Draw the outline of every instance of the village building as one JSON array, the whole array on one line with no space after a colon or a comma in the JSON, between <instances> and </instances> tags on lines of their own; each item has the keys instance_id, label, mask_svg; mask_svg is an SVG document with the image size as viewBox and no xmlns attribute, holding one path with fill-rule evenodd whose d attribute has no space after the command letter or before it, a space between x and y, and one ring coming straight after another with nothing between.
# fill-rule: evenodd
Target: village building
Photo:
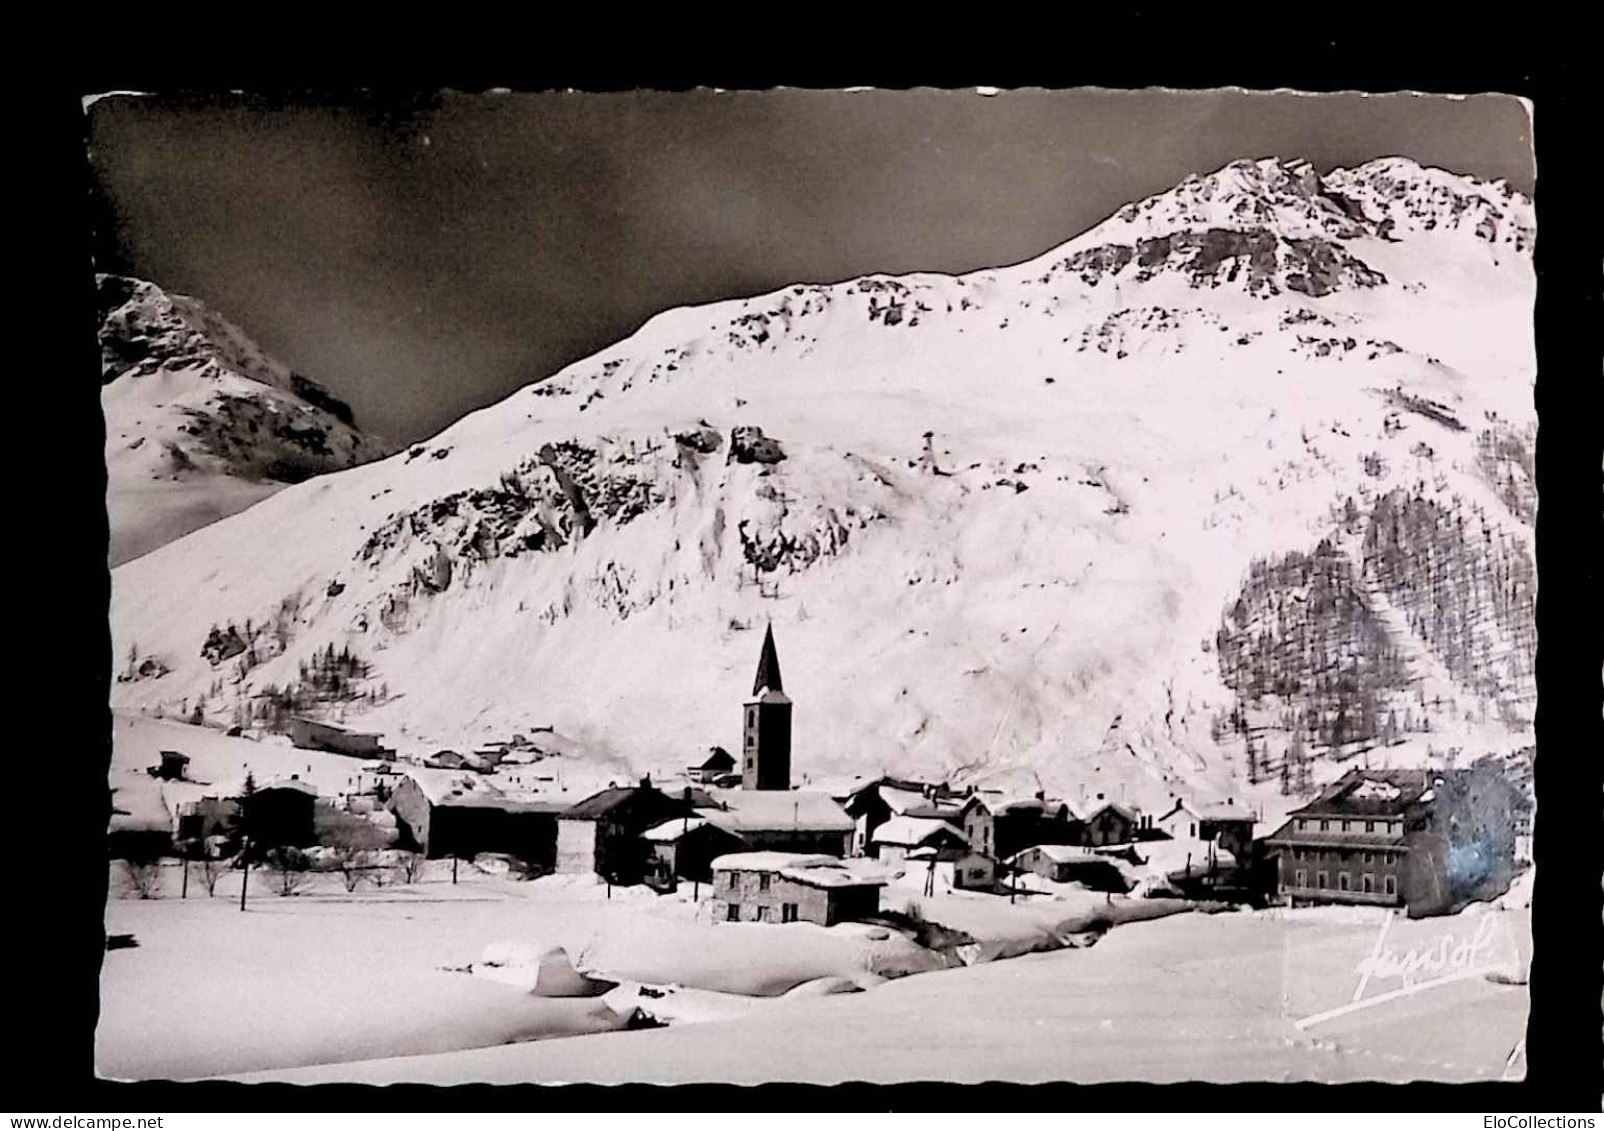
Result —
<instances>
[{"instance_id":1,"label":"village building","mask_svg":"<svg viewBox=\"0 0 1604 1131\"><path fill-rule=\"evenodd\" d=\"M824 926L871 917L879 913L879 895L887 879L855 870L840 859L827 856L767 851L752 851L722 856L712 861L713 895L709 903L715 922L762 922L773 923L810 922Z\"/></svg>"},{"instance_id":2,"label":"village building","mask_svg":"<svg viewBox=\"0 0 1604 1131\"><path fill-rule=\"evenodd\" d=\"M333 753L359 757L373 757L387 752L381 745L381 734L355 731L339 725L292 715L286 722L285 729L293 745L305 749L321 750Z\"/></svg>"},{"instance_id":3,"label":"village building","mask_svg":"<svg viewBox=\"0 0 1604 1131\"><path fill-rule=\"evenodd\" d=\"M736 835L751 849L784 851L842 857L848 855L854 830L853 821L830 794L811 791L750 791L744 790L712 790L713 806L697 807L695 813L727 832Z\"/></svg>"},{"instance_id":4,"label":"village building","mask_svg":"<svg viewBox=\"0 0 1604 1131\"><path fill-rule=\"evenodd\" d=\"M645 831L642 835L650 850L650 872L663 880L676 878L701 883L709 883L712 879L711 863L715 858L743 851L746 845L743 839L709 822L702 816L689 816L671 819Z\"/></svg>"},{"instance_id":5,"label":"village building","mask_svg":"<svg viewBox=\"0 0 1604 1131\"><path fill-rule=\"evenodd\" d=\"M1104 846L1128 844L1136 840L1140 825L1140 813L1133 807L1117 801L1105 801L1086 818L1084 844L1088 846Z\"/></svg>"},{"instance_id":6,"label":"village building","mask_svg":"<svg viewBox=\"0 0 1604 1131\"><path fill-rule=\"evenodd\" d=\"M951 862L968 853L971 845L959 828L942 819L930 817L896 816L876 828L870 854L885 864L894 866L904 861L912 852L922 849L928 850L924 855L933 860Z\"/></svg>"},{"instance_id":7,"label":"village building","mask_svg":"<svg viewBox=\"0 0 1604 1131\"><path fill-rule=\"evenodd\" d=\"M875 831L888 820L902 816L940 819L956 824L960 824L962 804L968 798L945 785L884 777L860 785L843 799L843 807L856 824L851 854L856 855L872 854Z\"/></svg>"},{"instance_id":8,"label":"village building","mask_svg":"<svg viewBox=\"0 0 1604 1131\"><path fill-rule=\"evenodd\" d=\"M972 849L998 859L1005 859L1026 848L1041 844L1080 844L1084 837L1084 824L1066 802L1047 798L1043 790L1033 797L1009 798L983 792L974 793L962 805L959 812L959 825Z\"/></svg>"},{"instance_id":9,"label":"village building","mask_svg":"<svg viewBox=\"0 0 1604 1131\"><path fill-rule=\"evenodd\" d=\"M1490 898L1506 890L1515 866L1514 821L1525 800L1496 766L1488 765L1456 770L1352 770L1296 811L1263 844L1272 856L1280 893L1294 903L1368 904L1406 908L1411 917L1447 912L1475 898Z\"/></svg>"},{"instance_id":10,"label":"village building","mask_svg":"<svg viewBox=\"0 0 1604 1131\"><path fill-rule=\"evenodd\" d=\"M791 701L783 692L779 663L771 626L766 632L754 680L752 697L743 705L742 781L739 789L710 789L692 803L695 814L724 832L739 838L748 849L845 856L850 849L854 822L829 794L791 789Z\"/></svg>"},{"instance_id":11,"label":"village building","mask_svg":"<svg viewBox=\"0 0 1604 1131\"><path fill-rule=\"evenodd\" d=\"M683 801L654 788L647 777L636 786L608 787L562 811L558 818L556 871L569 874L593 873L621 883L639 882L648 872L653 852L641 835L671 819L695 815Z\"/></svg>"},{"instance_id":12,"label":"village building","mask_svg":"<svg viewBox=\"0 0 1604 1131\"><path fill-rule=\"evenodd\" d=\"M1195 842L1200 846L1199 859L1207 858L1214 851L1223 850L1235 859L1246 860L1252 857L1253 833L1257 818L1253 812L1236 804L1233 797L1228 797L1223 804L1194 804L1177 797L1172 808L1156 819L1155 827L1176 842Z\"/></svg>"},{"instance_id":13,"label":"village building","mask_svg":"<svg viewBox=\"0 0 1604 1131\"><path fill-rule=\"evenodd\" d=\"M1061 883L1078 883L1092 890L1123 894L1131 888L1123 873L1111 859L1080 846L1062 845L1038 845L1021 851L1006 862L1012 873L1032 873L1050 881Z\"/></svg>"},{"instance_id":14,"label":"village building","mask_svg":"<svg viewBox=\"0 0 1604 1131\"><path fill-rule=\"evenodd\" d=\"M504 853L539 868L550 870L556 865L558 816L567 804L535 795L515 795L499 790L476 775L417 769L403 777L390 794L388 809L395 817L400 840L431 860L452 857L468 859L483 853Z\"/></svg>"},{"instance_id":15,"label":"village building","mask_svg":"<svg viewBox=\"0 0 1604 1131\"><path fill-rule=\"evenodd\" d=\"M720 779L736 771L737 764L733 756L721 746L712 746L709 751L708 755L699 765L687 767L686 776L689 781L704 785L719 784Z\"/></svg>"},{"instance_id":16,"label":"village building","mask_svg":"<svg viewBox=\"0 0 1604 1131\"><path fill-rule=\"evenodd\" d=\"M997 861L990 856L970 849L952 862L951 883L955 889L988 891L995 887L997 880Z\"/></svg>"},{"instance_id":17,"label":"village building","mask_svg":"<svg viewBox=\"0 0 1604 1131\"><path fill-rule=\"evenodd\" d=\"M276 847L304 847L317 843L314 814L318 790L295 775L286 778L273 779L259 785L248 798L241 792L233 794L245 816L245 827L252 843L259 848Z\"/></svg>"},{"instance_id":18,"label":"village building","mask_svg":"<svg viewBox=\"0 0 1604 1131\"><path fill-rule=\"evenodd\" d=\"M158 765L150 768L149 772L160 780L176 781L185 779L190 760L188 756L176 751L162 750L159 754L160 761Z\"/></svg>"}]
</instances>

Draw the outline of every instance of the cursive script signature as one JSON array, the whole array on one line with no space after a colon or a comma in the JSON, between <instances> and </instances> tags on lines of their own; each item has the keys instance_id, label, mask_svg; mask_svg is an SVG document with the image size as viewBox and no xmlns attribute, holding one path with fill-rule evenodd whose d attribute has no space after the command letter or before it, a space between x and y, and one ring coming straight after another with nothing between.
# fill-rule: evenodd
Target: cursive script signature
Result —
<instances>
[{"instance_id":1,"label":"cursive script signature","mask_svg":"<svg viewBox=\"0 0 1604 1131\"><path fill-rule=\"evenodd\" d=\"M1428 945L1412 947L1400 954L1396 949L1384 946L1387 922L1383 924L1375 949L1354 968L1361 977L1361 992L1364 983L1372 979L1402 979L1407 986L1422 977L1436 977L1479 969L1493 958L1497 945L1494 935L1497 925L1491 916L1481 917L1469 937L1447 930Z\"/></svg>"}]
</instances>

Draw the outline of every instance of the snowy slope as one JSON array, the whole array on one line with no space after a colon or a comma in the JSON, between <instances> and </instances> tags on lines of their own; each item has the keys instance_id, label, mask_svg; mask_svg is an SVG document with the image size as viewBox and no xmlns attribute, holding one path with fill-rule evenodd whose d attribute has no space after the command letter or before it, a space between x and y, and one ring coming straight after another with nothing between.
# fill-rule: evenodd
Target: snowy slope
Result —
<instances>
[{"instance_id":1,"label":"snowy slope","mask_svg":"<svg viewBox=\"0 0 1604 1131\"><path fill-rule=\"evenodd\" d=\"M460 744L547 723L646 769L732 739L766 619L773 621L795 712L795 775L818 779L891 770L1111 796L1165 808L1169 794L1253 796L1270 810L1286 799L1244 787L1240 749L1217 741L1210 724L1231 702L1210 644L1254 556L1313 548L1348 495L1367 501L1397 485L1479 502L1498 529L1529 548L1532 527L1489 486L1474 441L1492 415L1516 428L1532 422L1532 206L1509 189L1391 159L1318 178L1302 163L1239 162L1136 205L1031 262L965 276L873 277L664 312L625 340L388 459L301 484L115 571L112 619L118 658L157 656L170 673L116 684L119 705L171 708L202 695L214 717L240 712L243 695L299 683L301 662L333 643L370 663L371 725ZM1527 723L1478 724L1462 741L1510 750L1530 741ZM238 644L200 654L214 625L231 630Z\"/></svg>"},{"instance_id":2,"label":"snowy slope","mask_svg":"<svg viewBox=\"0 0 1604 1131\"><path fill-rule=\"evenodd\" d=\"M113 565L129 560L227 515L243 510L290 483L385 455L383 444L355 429L349 408L320 387L263 353L244 333L200 302L130 277L98 275L103 376L102 404L107 426L108 505Z\"/></svg>"}]
</instances>

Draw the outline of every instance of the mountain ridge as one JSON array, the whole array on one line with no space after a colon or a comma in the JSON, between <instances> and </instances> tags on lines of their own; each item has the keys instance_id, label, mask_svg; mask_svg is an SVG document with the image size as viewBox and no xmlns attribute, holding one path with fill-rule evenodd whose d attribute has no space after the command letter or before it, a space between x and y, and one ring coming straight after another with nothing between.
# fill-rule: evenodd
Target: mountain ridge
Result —
<instances>
[{"instance_id":1,"label":"mountain ridge","mask_svg":"<svg viewBox=\"0 0 1604 1131\"><path fill-rule=\"evenodd\" d=\"M112 532L111 558L114 566L156 548L214 520L242 510L288 484L374 458L390 450L383 440L357 430L351 409L321 385L273 359L238 328L198 299L165 291L153 283L127 276L100 274L96 276L102 356L102 405L107 421L108 508Z\"/></svg>"},{"instance_id":2,"label":"mountain ridge","mask_svg":"<svg viewBox=\"0 0 1604 1131\"><path fill-rule=\"evenodd\" d=\"M773 619L797 706L797 773L816 776L900 770L998 780L1045 778L1100 792L1249 792L1246 751L1217 724L1234 707L1275 722L1286 704L1235 702L1211 645L1254 557L1310 549L1340 521L1344 496L1367 514L1382 495L1420 480L1432 498L1485 500L1490 521L1529 551L1529 525L1501 501L1511 488L1483 465L1519 465L1531 408L1531 237L1525 198L1392 160L1326 175L1366 216L1303 201L1314 191L1298 162L1237 162L1213 175L1226 218L1193 206L1209 177L1133 204L1146 240L1190 231L1270 229L1277 255L1253 290L1255 247L1193 242L1103 265L1094 282L1043 267L1134 227L1119 214L1029 262L961 275L870 276L662 312L623 340L385 460L299 486L114 573L113 627L120 654L159 655L171 675L119 683L119 705L186 709L194 697L225 719L265 688L287 695L302 654L337 641L362 653L388 697L296 706L364 715L393 741L448 744L550 722L640 766L673 765L732 730L758 618ZM1283 255L1328 218L1344 251L1377 281L1353 269L1328 288L1285 285L1326 260ZM1435 736L1486 745L1528 743L1530 722L1441 721ZM198 655L208 629L229 622L250 643L215 667ZM275 545L274 560L257 569L238 544ZM1412 738L1397 757L1424 756Z\"/></svg>"}]
</instances>

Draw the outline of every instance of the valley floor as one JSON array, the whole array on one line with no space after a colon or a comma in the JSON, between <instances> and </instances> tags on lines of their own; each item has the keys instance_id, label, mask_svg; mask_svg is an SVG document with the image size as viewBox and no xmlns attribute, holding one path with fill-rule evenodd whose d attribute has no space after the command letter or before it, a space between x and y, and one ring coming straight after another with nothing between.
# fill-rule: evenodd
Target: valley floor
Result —
<instances>
[{"instance_id":1,"label":"valley floor","mask_svg":"<svg viewBox=\"0 0 1604 1131\"><path fill-rule=\"evenodd\" d=\"M618 1082L1194 1080L1476 1080L1521 1073L1527 989L1486 979L1484 970L1521 972L1530 965L1530 913L1477 907L1450 919L1388 922L1370 909L1183 914L1117 926L1093 946L946 969L910 960L912 944L856 926L709 924L689 897L665 898L561 876L525 884L465 870L457 885L439 862L419 883L346 894L336 875L289 899L271 893L269 876L253 876L249 910L238 911L238 876L226 876L211 899L191 876L190 898L148 900L113 897L107 908L107 935L132 934L138 945L106 953L96 1060L102 1075L124 1079L224 1076L253 1080L402 1082ZM581 967L621 983L602 997L536 998L504 955L561 945ZM1041 902L1015 913L1000 899L992 916L1000 933L1051 914ZM668 1028L618 1032L637 1007L668 1023ZM1105 898L1085 893L1062 900L1064 915L1091 910ZM866 992L810 995L830 979L869 987ZM884 983L872 971L897 972L927 971Z\"/></svg>"}]
</instances>

